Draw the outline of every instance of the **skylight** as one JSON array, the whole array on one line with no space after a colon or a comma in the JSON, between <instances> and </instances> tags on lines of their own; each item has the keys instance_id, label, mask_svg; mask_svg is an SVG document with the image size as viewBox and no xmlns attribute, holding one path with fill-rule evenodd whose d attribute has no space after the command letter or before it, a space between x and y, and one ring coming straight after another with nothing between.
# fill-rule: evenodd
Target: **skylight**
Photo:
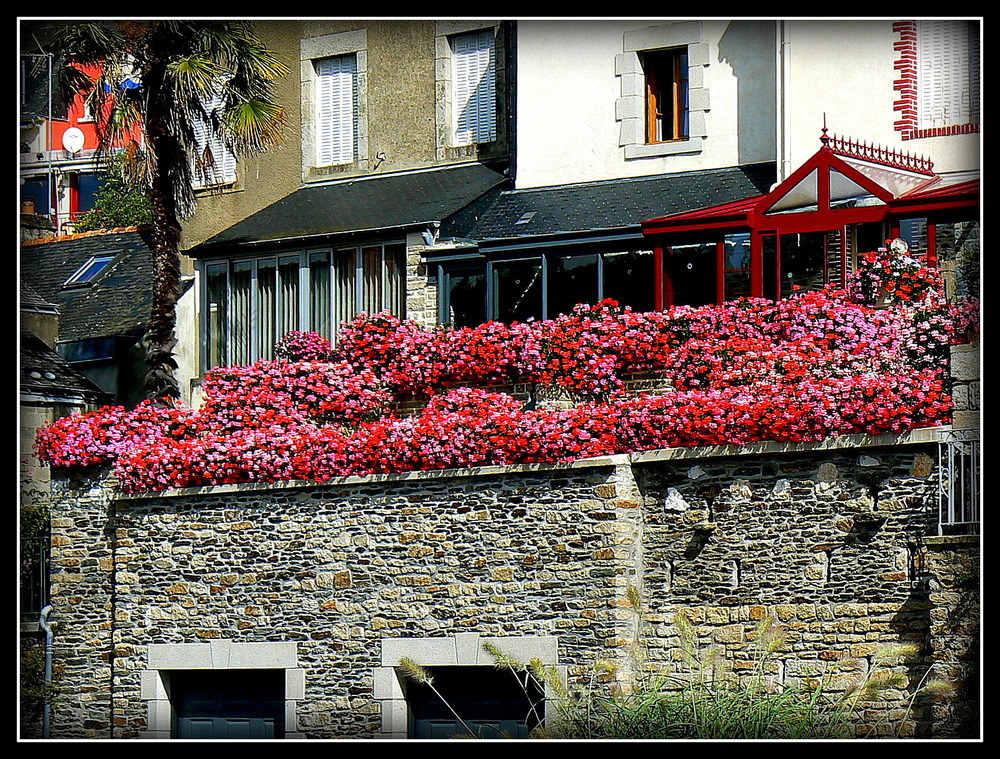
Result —
<instances>
[{"instance_id":1,"label":"skylight","mask_svg":"<svg viewBox=\"0 0 1000 759\"><path fill-rule=\"evenodd\" d=\"M93 256L71 276L64 283L63 287L74 287L88 285L113 261L116 255L115 253L102 253Z\"/></svg>"}]
</instances>

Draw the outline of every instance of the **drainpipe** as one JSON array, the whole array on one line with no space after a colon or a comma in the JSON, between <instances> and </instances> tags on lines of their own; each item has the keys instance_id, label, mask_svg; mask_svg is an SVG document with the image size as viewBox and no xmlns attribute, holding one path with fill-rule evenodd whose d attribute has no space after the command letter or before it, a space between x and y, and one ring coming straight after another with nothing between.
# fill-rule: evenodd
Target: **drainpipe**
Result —
<instances>
[{"instance_id":1,"label":"drainpipe","mask_svg":"<svg viewBox=\"0 0 1000 759\"><path fill-rule=\"evenodd\" d=\"M789 36L785 21L777 21L777 125L778 171L777 182L779 183L789 176L791 172L790 123L790 114L787 105L787 101L790 78L790 58L791 54Z\"/></svg>"},{"instance_id":2,"label":"drainpipe","mask_svg":"<svg viewBox=\"0 0 1000 759\"><path fill-rule=\"evenodd\" d=\"M53 635L52 628L48 620L48 616L52 609L52 605L46 605L40 612L40 625L44 630L46 635L44 673L45 691L44 696L42 736L46 739L50 737L50 711L49 694L52 677L52 651Z\"/></svg>"}]
</instances>

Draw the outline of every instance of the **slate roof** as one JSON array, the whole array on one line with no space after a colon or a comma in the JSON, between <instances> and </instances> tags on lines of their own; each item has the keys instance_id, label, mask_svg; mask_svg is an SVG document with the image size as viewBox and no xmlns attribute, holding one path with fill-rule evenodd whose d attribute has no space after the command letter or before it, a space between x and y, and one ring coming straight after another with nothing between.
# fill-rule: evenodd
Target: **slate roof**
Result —
<instances>
[{"instance_id":1,"label":"slate roof","mask_svg":"<svg viewBox=\"0 0 1000 759\"><path fill-rule=\"evenodd\" d=\"M303 187L185 252L194 257L214 249L248 242L290 240L349 232L397 228L445 219L494 187L505 181L505 177L480 164L464 164L445 168L355 179Z\"/></svg>"},{"instance_id":2,"label":"slate roof","mask_svg":"<svg viewBox=\"0 0 1000 759\"><path fill-rule=\"evenodd\" d=\"M30 400L51 401L76 401L82 403L102 404L110 402L111 396L74 369L50 347L33 333L22 326L20 330L20 393L23 400L27 395Z\"/></svg>"},{"instance_id":3,"label":"slate roof","mask_svg":"<svg viewBox=\"0 0 1000 759\"><path fill-rule=\"evenodd\" d=\"M22 244L20 254L20 277L38 297L56 306L60 312L59 337L63 342L105 337L141 334L148 318L151 301L152 261L149 231L131 229L99 234L81 234L41 241L27 241ZM118 257L88 286L65 289L64 284L92 255L106 252L119 253Z\"/></svg>"},{"instance_id":4,"label":"slate roof","mask_svg":"<svg viewBox=\"0 0 1000 759\"><path fill-rule=\"evenodd\" d=\"M26 310L41 313L58 314L58 307L44 298L22 279L20 281L20 307L22 311Z\"/></svg>"},{"instance_id":5,"label":"slate roof","mask_svg":"<svg viewBox=\"0 0 1000 759\"><path fill-rule=\"evenodd\" d=\"M776 164L769 162L728 168L515 190L497 188L449 219L441 228L441 238L454 237L485 241L509 241L514 238L573 233L584 235L613 230L639 232L642 220L759 195L768 191L776 179ZM528 221L521 221L532 211Z\"/></svg>"}]
</instances>

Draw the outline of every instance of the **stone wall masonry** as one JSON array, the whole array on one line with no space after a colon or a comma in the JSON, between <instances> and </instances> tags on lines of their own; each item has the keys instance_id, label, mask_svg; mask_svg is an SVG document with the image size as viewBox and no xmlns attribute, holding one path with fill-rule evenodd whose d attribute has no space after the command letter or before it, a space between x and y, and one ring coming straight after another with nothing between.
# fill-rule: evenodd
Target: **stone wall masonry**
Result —
<instances>
[{"instance_id":1,"label":"stone wall masonry","mask_svg":"<svg viewBox=\"0 0 1000 759\"><path fill-rule=\"evenodd\" d=\"M95 478L59 482L53 525L53 598L63 693L55 711L53 734L62 737L146 737L169 732L169 697L164 693L156 651L205 651L191 661L225 663L249 645L279 645L289 687L286 734L310 738L389 737L405 734L405 688L395 681L385 641L409 642L417 650L463 650L481 637L559 652L555 664L576 684L588 680L598 659L616 663L618 686L628 689L649 667L678 667L682 658L676 614L689 618L703 644L720 646L737 672L750 666L756 625L771 617L787 636L769 667L769 677L793 685L838 666L831 688L844 687L871 668L879 645L912 641L920 653L900 669L913 686L931 665L962 678L973 677L968 645L979 624L966 610L961 624L950 624L963 602L948 589L979 579L974 545L950 546L928 558L927 537L935 532L936 445L918 436L855 437L820 446L764 444L755 447L652 452L556 465L532 465L344 478L334 482L210 487L143 496L115 496ZM884 728L915 735L968 733L973 687L945 708L918 703L904 722L902 710ZM636 643L647 652L646 660L635 657Z\"/></svg>"},{"instance_id":2,"label":"stone wall masonry","mask_svg":"<svg viewBox=\"0 0 1000 759\"><path fill-rule=\"evenodd\" d=\"M981 356L980 343L978 338L975 342L951 346L950 372L952 384L951 391L954 403L954 414L953 427L957 429L978 429L980 425L981 404L980 397L981 375Z\"/></svg>"}]
</instances>

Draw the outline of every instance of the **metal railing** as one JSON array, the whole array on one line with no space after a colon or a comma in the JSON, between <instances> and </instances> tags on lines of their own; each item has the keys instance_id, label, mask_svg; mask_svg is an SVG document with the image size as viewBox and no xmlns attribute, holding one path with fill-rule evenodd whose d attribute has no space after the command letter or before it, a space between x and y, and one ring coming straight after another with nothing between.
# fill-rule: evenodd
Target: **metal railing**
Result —
<instances>
[{"instance_id":1,"label":"metal railing","mask_svg":"<svg viewBox=\"0 0 1000 759\"><path fill-rule=\"evenodd\" d=\"M939 442L940 463L939 472L939 534L965 534L979 532L981 494L980 433L978 429L954 429L946 432Z\"/></svg>"},{"instance_id":2,"label":"metal railing","mask_svg":"<svg viewBox=\"0 0 1000 759\"><path fill-rule=\"evenodd\" d=\"M22 539L20 545L20 615L22 621L34 622L38 620L40 612L49 602L49 541L48 537Z\"/></svg>"}]
</instances>

